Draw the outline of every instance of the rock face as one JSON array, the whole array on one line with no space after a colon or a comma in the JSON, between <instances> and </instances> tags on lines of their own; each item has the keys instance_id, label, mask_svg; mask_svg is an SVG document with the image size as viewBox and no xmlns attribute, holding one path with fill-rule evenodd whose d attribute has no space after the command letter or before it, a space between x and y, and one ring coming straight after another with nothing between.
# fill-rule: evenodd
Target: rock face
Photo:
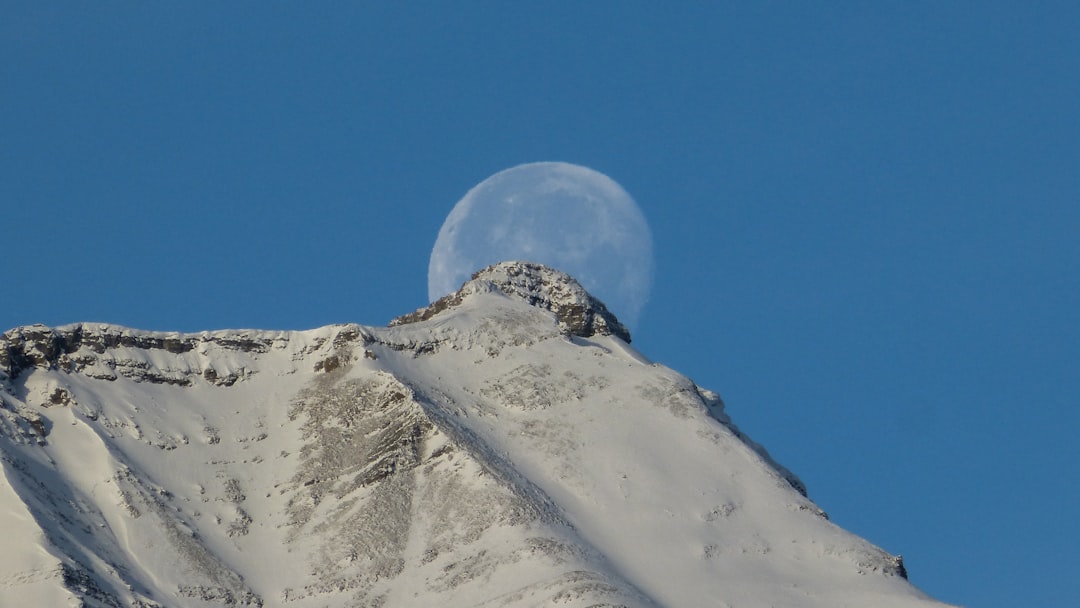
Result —
<instances>
[{"instance_id":1,"label":"rock face","mask_svg":"<svg viewBox=\"0 0 1080 608\"><path fill-rule=\"evenodd\" d=\"M250 353L265 353L271 349L275 340L288 340L284 335L265 332L210 332L194 335L167 333L139 332L124 328L98 324L76 324L55 329L40 325L12 329L0 336L0 381L16 377L30 368L57 369L66 372L84 374L97 379L114 380L121 376L152 382L191 386L193 373L201 373L212 383L229 386L239 378L234 372L219 376L216 369L208 367L198 372L189 369L179 375L167 375L143 362L132 359L117 359L113 353L127 350L146 351L161 351L173 355L182 355L200 348L216 346L222 349Z\"/></svg>"},{"instance_id":2,"label":"rock face","mask_svg":"<svg viewBox=\"0 0 1080 608\"><path fill-rule=\"evenodd\" d=\"M528 304L554 313L557 320L569 333L582 337L590 337L596 335L613 335L628 343L632 342L629 331L602 303L587 292L569 275L539 264L526 262L502 262L478 271L460 291L446 296L426 307L392 320L390 326L399 325L426 320L459 303L467 296L478 291L498 290L509 296L520 298Z\"/></svg>"},{"instance_id":3,"label":"rock face","mask_svg":"<svg viewBox=\"0 0 1080 608\"><path fill-rule=\"evenodd\" d=\"M834 526L807 497L800 481L733 425L717 395L632 350L625 327L568 276L540 266L511 262L482 270L457 293L381 328L342 324L303 332L224 331L189 334L145 332L99 324L17 328L0 336L0 513L4 518L5 551L0 560L0 606L320 606L939 606L907 583L901 560Z\"/></svg>"}]
</instances>

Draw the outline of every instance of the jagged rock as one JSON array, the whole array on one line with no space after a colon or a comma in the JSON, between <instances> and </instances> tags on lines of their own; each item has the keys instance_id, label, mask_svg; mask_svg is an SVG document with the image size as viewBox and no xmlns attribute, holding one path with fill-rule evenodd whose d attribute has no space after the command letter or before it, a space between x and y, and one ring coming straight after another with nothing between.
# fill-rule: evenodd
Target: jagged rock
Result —
<instances>
[{"instance_id":1,"label":"jagged rock","mask_svg":"<svg viewBox=\"0 0 1080 608\"><path fill-rule=\"evenodd\" d=\"M15 328L0 335L0 372L11 379L30 367L46 369L61 368L67 371L79 371L99 360L95 355L102 355L121 348L145 351L159 350L173 354L189 353L202 346L213 344L229 350L250 353L263 353L269 351L276 343L285 338L281 332L256 332L236 331L189 334L138 331L113 325L80 323L54 328L38 325ZM77 357L71 355L82 353Z\"/></svg>"},{"instance_id":2,"label":"jagged rock","mask_svg":"<svg viewBox=\"0 0 1080 608\"><path fill-rule=\"evenodd\" d=\"M494 288L509 296L519 298L528 304L554 313L559 322L567 327L571 334L583 337L598 335L613 335L630 344L631 338L629 331L602 302L592 296L571 276L540 264L525 262L503 262L485 268L475 273L462 289L412 313L392 319L389 326L394 326L427 320L459 304L466 295L478 289Z\"/></svg>"}]
</instances>

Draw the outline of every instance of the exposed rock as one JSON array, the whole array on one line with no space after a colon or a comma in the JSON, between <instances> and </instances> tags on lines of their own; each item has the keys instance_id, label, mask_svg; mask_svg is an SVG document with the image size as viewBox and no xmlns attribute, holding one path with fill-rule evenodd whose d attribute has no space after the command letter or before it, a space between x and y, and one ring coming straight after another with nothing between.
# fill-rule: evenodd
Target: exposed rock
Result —
<instances>
[{"instance_id":1,"label":"exposed rock","mask_svg":"<svg viewBox=\"0 0 1080 608\"><path fill-rule=\"evenodd\" d=\"M527 262L502 262L480 270L458 291L412 313L395 318L390 323L390 327L427 320L461 303L465 297L484 284L495 288L509 296L520 298L531 305L554 313L560 324L565 325L571 334L582 337L590 337L596 335L613 335L628 343L632 341L629 331L602 302L591 295L570 275L539 264Z\"/></svg>"},{"instance_id":2,"label":"exposed rock","mask_svg":"<svg viewBox=\"0 0 1080 608\"><path fill-rule=\"evenodd\" d=\"M191 385L194 376L202 376L209 383L228 387L252 374L248 369L222 371L211 369L160 370L144 361L112 356L119 348L140 351L162 351L174 355L183 355L211 345L230 351L261 354L286 340L285 334L268 332L240 331L225 331L190 334L139 331L113 325L84 323L51 328L40 324L15 328L0 335L0 381L15 378L28 369L55 369L83 374L96 379L115 380L118 375L157 384ZM355 338L350 335L343 338L347 341Z\"/></svg>"}]
</instances>

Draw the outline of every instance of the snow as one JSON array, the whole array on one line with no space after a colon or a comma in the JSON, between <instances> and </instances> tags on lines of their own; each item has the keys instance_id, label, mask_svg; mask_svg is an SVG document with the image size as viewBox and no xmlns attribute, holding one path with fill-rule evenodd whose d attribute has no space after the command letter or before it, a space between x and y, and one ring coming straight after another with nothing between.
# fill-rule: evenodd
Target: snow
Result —
<instances>
[{"instance_id":1,"label":"snow","mask_svg":"<svg viewBox=\"0 0 1080 608\"><path fill-rule=\"evenodd\" d=\"M98 325L55 328L74 350L14 372L0 388L1 510L8 547L0 558L0 605L177 606L523 606L617 604L632 606L938 606L903 578L894 557L830 523L800 491L801 483L731 425L718 398L611 335L575 336L548 311L497 290L472 286L446 309L390 328L337 325L304 332L247 331L161 334ZM9 331L5 349L19 342Z\"/></svg>"},{"instance_id":2,"label":"snow","mask_svg":"<svg viewBox=\"0 0 1080 608\"><path fill-rule=\"evenodd\" d=\"M78 606L76 597L62 585L61 561L44 547L42 531L36 525L32 514L23 502L7 473L7 465L0 469L0 515L4 531L4 549L0 554L0 605L51 606Z\"/></svg>"}]
</instances>

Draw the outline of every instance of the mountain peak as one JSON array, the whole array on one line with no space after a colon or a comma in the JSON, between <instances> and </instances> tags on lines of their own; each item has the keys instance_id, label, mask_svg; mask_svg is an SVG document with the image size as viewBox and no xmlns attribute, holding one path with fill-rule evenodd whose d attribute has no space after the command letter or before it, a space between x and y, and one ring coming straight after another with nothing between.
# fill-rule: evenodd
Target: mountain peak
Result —
<instances>
[{"instance_id":1,"label":"mountain peak","mask_svg":"<svg viewBox=\"0 0 1080 608\"><path fill-rule=\"evenodd\" d=\"M17 328L0 335L0 513L5 513L5 553L0 562L0 605L186 608L481 606L488 608L603 605L642 608L703 605L916 608L945 608L910 585L901 559L839 528L806 496L803 484L734 425L718 395L635 351L622 324L570 276L536 264L510 261L481 270L457 292L386 327L341 324L303 331L226 330L195 333L153 332L95 323Z\"/></svg>"},{"instance_id":2,"label":"mountain peak","mask_svg":"<svg viewBox=\"0 0 1080 608\"><path fill-rule=\"evenodd\" d=\"M448 309L453 308L473 293L497 290L510 297L518 298L533 306L553 313L560 324L566 327L571 334L583 337L598 335L612 335L630 344L631 340L630 332L602 302L593 296L572 276L541 264L521 261L509 261L495 264L480 270L456 292L449 294L425 307L392 320L389 325L394 326L427 320Z\"/></svg>"}]
</instances>

